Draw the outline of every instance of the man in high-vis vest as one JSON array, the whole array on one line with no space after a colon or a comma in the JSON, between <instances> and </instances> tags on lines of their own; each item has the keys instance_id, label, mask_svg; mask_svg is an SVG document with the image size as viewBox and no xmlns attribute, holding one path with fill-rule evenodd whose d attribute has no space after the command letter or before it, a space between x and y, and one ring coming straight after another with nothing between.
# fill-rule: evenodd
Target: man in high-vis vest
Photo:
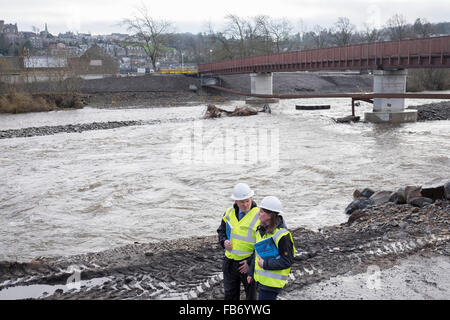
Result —
<instances>
[{"instance_id":1,"label":"man in high-vis vest","mask_svg":"<svg viewBox=\"0 0 450 320\"><path fill-rule=\"evenodd\" d=\"M220 245L225 249L225 255L222 268L224 280L224 286L225 300L240 300L240 284L243 284L247 300L256 300L256 287L254 283L247 283L247 274L249 270L249 266L254 249L254 244L256 240L256 231L259 224L258 212L259 210L252 198L254 193L246 183L238 183L234 188L231 198L235 201L233 206L229 207L225 212L222 218L221 224L217 231Z\"/></svg>"},{"instance_id":2,"label":"man in high-vis vest","mask_svg":"<svg viewBox=\"0 0 450 320\"><path fill-rule=\"evenodd\" d=\"M248 283L257 282L258 300L275 300L278 295L287 282L296 251L291 233L288 230L282 216L280 215L283 211L282 205L278 198L271 196L267 196L261 202L259 212L259 216L260 224L256 233L255 254L248 273Z\"/></svg>"}]
</instances>

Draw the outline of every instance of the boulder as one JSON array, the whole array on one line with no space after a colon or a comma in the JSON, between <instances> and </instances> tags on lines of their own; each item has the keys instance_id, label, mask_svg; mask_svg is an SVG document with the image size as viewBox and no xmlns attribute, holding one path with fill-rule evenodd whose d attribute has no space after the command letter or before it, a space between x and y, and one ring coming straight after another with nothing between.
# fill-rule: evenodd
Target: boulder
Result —
<instances>
[{"instance_id":1,"label":"boulder","mask_svg":"<svg viewBox=\"0 0 450 320\"><path fill-rule=\"evenodd\" d=\"M369 188L365 188L361 193L364 197L369 198L376 192L374 191L373 190Z\"/></svg>"},{"instance_id":2,"label":"boulder","mask_svg":"<svg viewBox=\"0 0 450 320\"><path fill-rule=\"evenodd\" d=\"M368 215L360 210L355 210L349 217L347 223L349 225L350 225L354 222L362 217L366 216Z\"/></svg>"},{"instance_id":3,"label":"boulder","mask_svg":"<svg viewBox=\"0 0 450 320\"><path fill-rule=\"evenodd\" d=\"M421 208L425 206L433 203L433 199L432 199L425 197L418 197L414 198L409 201L408 200L408 204L410 204L416 207L420 207Z\"/></svg>"},{"instance_id":4,"label":"boulder","mask_svg":"<svg viewBox=\"0 0 450 320\"><path fill-rule=\"evenodd\" d=\"M362 194L357 188L353 193L353 199L364 198L365 198Z\"/></svg>"},{"instance_id":5,"label":"boulder","mask_svg":"<svg viewBox=\"0 0 450 320\"><path fill-rule=\"evenodd\" d=\"M411 200L418 197L422 197L421 190L421 186L406 186L405 189L405 198L407 203L411 202L409 201Z\"/></svg>"},{"instance_id":6,"label":"boulder","mask_svg":"<svg viewBox=\"0 0 450 320\"><path fill-rule=\"evenodd\" d=\"M375 205L375 203L373 200L369 199L359 198L350 203L345 210L345 214L352 214L354 211L366 208L366 207Z\"/></svg>"},{"instance_id":7,"label":"boulder","mask_svg":"<svg viewBox=\"0 0 450 320\"><path fill-rule=\"evenodd\" d=\"M372 196L371 195L369 199L373 200L375 203L375 205L378 205L383 204L388 202L392 194L392 191L377 191Z\"/></svg>"},{"instance_id":8,"label":"boulder","mask_svg":"<svg viewBox=\"0 0 450 320\"><path fill-rule=\"evenodd\" d=\"M369 188L366 188L361 191L358 189L356 189L353 193L353 197L354 199L363 198L369 198L376 192Z\"/></svg>"},{"instance_id":9,"label":"boulder","mask_svg":"<svg viewBox=\"0 0 450 320\"><path fill-rule=\"evenodd\" d=\"M392 193L389 199L389 202L392 202L396 204L406 204L405 188L401 188L396 191L397 192Z\"/></svg>"},{"instance_id":10,"label":"boulder","mask_svg":"<svg viewBox=\"0 0 450 320\"><path fill-rule=\"evenodd\" d=\"M450 181L445 184L444 185L444 192L446 199L449 199L450 201Z\"/></svg>"},{"instance_id":11,"label":"boulder","mask_svg":"<svg viewBox=\"0 0 450 320\"><path fill-rule=\"evenodd\" d=\"M424 197L430 198L434 200L437 200L445 198L445 184L448 183L448 180L436 179L430 182L429 182L422 186L421 194Z\"/></svg>"}]
</instances>

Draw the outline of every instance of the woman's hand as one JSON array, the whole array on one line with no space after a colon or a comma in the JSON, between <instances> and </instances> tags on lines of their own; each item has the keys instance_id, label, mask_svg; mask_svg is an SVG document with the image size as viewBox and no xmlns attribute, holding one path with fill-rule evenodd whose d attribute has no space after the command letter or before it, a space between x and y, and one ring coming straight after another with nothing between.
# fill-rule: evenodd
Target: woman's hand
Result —
<instances>
[{"instance_id":1,"label":"woman's hand","mask_svg":"<svg viewBox=\"0 0 450 320\"><path fill-rule=\"evenodd\" d=\"M249 285L253 280L254 279L250 276L247 276L247 281Z\"/></svg>"},{"instance_id":2,"label":"woman's hand","mask_svg":"<svg viewBox=\"0 0 450 320\"><path fill-rule=\"evenodd\" d=\"M263 268L264 262L264 260L260 257L259 256L258 263L259 267Z\"/></svg>"}]
</instances>

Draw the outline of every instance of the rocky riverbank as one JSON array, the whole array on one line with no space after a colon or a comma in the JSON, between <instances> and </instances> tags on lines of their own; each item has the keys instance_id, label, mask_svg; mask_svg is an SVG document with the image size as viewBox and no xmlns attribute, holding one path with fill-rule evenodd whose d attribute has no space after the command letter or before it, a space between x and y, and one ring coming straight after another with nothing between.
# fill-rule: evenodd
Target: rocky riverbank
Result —
<instances>
[{"instance_id":1,"label":"rocky riverbank","mask_svg":"<svg viewBox=\"0 0 450 320\"><path fill-rule=\"evenodd\" d=\"M0 139L15 138L52 135L59 133L80 133L85 131L113 129L130 126L162 124L163 120L149 120L145 121L118 121L98 122L79 124L74 124L51 126L32 127L17 129L0 130ZM186 119L167 119L163 122L181 122L196 120L193 118Z\"/></svg>"},{"instance_id":2,"label":"rocky riverbank","mask_svg":"<svg viewBox=\"0 0 450 320\"><path fill-rule=\"evenodd\" d=\"M52 126L31 127L19 129L14 129L4 130L0 131L0 139L11 138L25 137L40 136L51 135L59 133L80 133L85 131L96 130L101 130L118 128L128 126L142 125L145 121L113 121L109 122L98 122L83 124L75 124Z\"/></svg>"},{"instance_id":3,"label":"rocky riverbank","mask_svg":"<svg viewBox=\"0 0 450 320\"><path fill-rule=\"evenodd\" d=\"M216 236L210 236L142 244L137 243L96 253L74 256L49 258L39 257L28 263L21 263L8 261L0 262L0 297L48 299L223 299L221 268L223 250L217 243ZM383 270L394 266L410 256L441 256L447 261L450 257L450 196L446 193L443 199L437 199L432 203L421 206L391 202L380 202L362 209L360 217L343 224L324 228L316 232L302 228L291 230L297 250L290 278L281 298L302 298L301 292L310 285L320 283L342 275L367 273L371 267Z\"/></svg>"},{"instance_id":4,"label":"rocky riverbank","mask_svg":"<svg viewBox=\"0 0 450 320\"><path fill-rule=\"evenodd\" d=\"M422 121L443 120L450 120L450 101L444 101L440 102L411 107L408 108L418 110L418 121Z\"/></svg>"}]
</instances>

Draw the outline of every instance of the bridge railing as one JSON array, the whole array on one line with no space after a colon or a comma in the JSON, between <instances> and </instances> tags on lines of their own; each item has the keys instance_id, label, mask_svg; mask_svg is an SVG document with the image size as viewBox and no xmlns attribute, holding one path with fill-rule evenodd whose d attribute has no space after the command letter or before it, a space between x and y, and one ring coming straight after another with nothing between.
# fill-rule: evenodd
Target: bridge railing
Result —
<instances>
[{"instance_id":1,"label":"bridge railing","mask_svg":"<svg viewBox=\"0 0 450 320\"><path fill-rule=\"evenodd\" d=\"M432 65L439 67L450 67L450 36L444 36L430 38L368 43L338 47L297 51L261 56L256 56L198 65L199 73L242 73L262 71L302 70L335 69L360 69L364 67L375 67L379 64L388 63L392 66L399 65L403 67L428 67ZM424 57L430 59L428 64L422 62ZM432 64L432 57L438 57Z\"/></svg>"}]
</instances>

